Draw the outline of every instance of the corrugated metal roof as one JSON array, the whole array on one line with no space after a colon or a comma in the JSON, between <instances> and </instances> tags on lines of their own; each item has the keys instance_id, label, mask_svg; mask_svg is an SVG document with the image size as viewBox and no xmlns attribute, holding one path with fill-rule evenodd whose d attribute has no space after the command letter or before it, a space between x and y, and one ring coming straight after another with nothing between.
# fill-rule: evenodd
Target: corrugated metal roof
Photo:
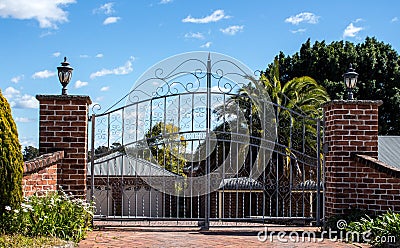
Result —
<instances>
[{"instance_id":1,"label":"corrugated metal roof","mask_svg":"<svg viewBox=\"0 0 400 248\"><path fill-rule=\"evenodd\" d=\"M106 156L96 159L94 165L94 175L97 176L155 176L165 176L169 177L177 175L161 167L146 160L139 158L131 157L119 152L115 152ZM87 168L87 175L90 176L91 174L91 164L89 161Z\"/></svg>"},{"instance_id":2,"label":"corrugated metal roof","mask_svg":"<svg viewBox=\"0 0 400 248\"><path fill-rule=\"evenodd\" d=\"M378 159L383 162L394 167L400 168L400 136L378 136Z\"/></svg>"},{"instance_id":3,"label":"corrugated metal roof","mask_svg":"<svg viewBox=\"0 0 400 248\"><path fill-rule=\"evenodd\" d=\"M317 190L317 182L316 182L313 180L310 179L300 183L293 188L296 190ZM323 187L323 183L321 182L320 182L320 188L322 191Z\"/></svg>"},{"instance_id":4,"label":"corrugated metal roof","mask_svg":"<svg viewBox=\"0 0 400 248\"><path fill-rule=\"evenodd\" d=\"M263 189L263 185L259 182L251 178L244 177L241 177L237 178L231 178L223 179L223 180L220 185L219 189L232 190L237 190L235 189L242 190L261 190Z\"/></svg>"}]
</instances>

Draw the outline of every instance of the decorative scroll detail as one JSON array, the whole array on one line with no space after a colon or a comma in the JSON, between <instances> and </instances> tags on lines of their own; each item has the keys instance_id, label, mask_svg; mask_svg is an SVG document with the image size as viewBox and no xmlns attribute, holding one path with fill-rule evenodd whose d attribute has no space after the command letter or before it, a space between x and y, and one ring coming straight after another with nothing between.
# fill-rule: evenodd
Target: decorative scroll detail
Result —
<instances>
[{"instance_id":1,"label":"decorative scroll detail","mask_svg":"<svg viewBox=\"0 0 400 248\"><path fill-rule=\"evenodd\" d=\"M321 169L323 165L317 146L322 138L309 130L319 128L319 121L271 102L269 98L257 97L265 93L259 81L260 71L253 72L236 60L212 54L210 64L206 59L208 54L200 53L202 59L184 55L161 62L149 69L136 83L132 90L114 106L124 101L126 105L97 115L101 107L94 104L91 111L95 114L94 143L96 159L93 165L94 173L94 185L88 184L100 197L97 204L101 209L98 213L110 219L124 218L134 220L152 219L200 220L204 218L205 198L210 191L206 186L212 188L210 215L217 220L257 221L278 218L290 220L294 218L305 220L317 220L316 209L322 207L315 197L322 197L323 187ZM208 179L205 168L209 160L211 170ZM227 187L223 187L226 180L233 183ZM284 113L286 118L279 118L277 113ZM209 181L200 181L201 176Z\"/></svg>"}]
</instances>

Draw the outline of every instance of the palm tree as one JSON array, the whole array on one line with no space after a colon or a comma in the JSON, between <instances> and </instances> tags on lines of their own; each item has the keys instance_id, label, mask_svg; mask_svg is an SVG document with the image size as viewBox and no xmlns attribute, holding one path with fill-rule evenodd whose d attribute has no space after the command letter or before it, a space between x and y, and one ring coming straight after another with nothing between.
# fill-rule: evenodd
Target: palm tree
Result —
<instances>
[{"instance_id":1,"label":"palm tree","mask_svg":"<svg viewBox=\"0 0 400 248\"><path fill-rule=\"evenodd\" d=\"M276 145L275 149L283 162L286 176L289 172L289 165L294 158L297 167L297 171L300 172L300 168L297 164L297 156L304 154L315 157L316 152L317 134L316 119L322 117L322 112L321 105L329 100L329 96L324 88L318 84L315 80L310 77L306 76L295 78L283 84L279 81L279 62L275 60L269 75L262 74L260 80L262 87L255 88L252 82L240 89L237 95L231 97L224 106L219 107L214 111L222 118L224 118L223 113L235 113L235 108L239 107L244 114L247 124L251 126L251 137L255 137L249 141L253 148L249 152L254 153L251 157L255 160L257 151L257 143L264 131L262 128L258 106L251 101L260 94L268 94L275 113ZM247 161L250 164L255 161ZM255 80L249 78L250 82Z\"/></svg>"},{"instance_id":2,"label":"palm tree","mask_svg":"<svg viewBox=\"0 0 400 248\"><path fill-rule=\"evenodd\" d=\"M275 103L277 124L277 142L285 148L286 155L284 161L286 174L288 173L289 165L292 158L296 158L296 154L306 154L315 157L317 144L317 132L316 119L322 118L322 110L321 105L330 100L329 96L324 87L320 86L313 78L306 76L294 78L282 85L279 79L279 62L275 60L269 76L262 74L260 79L270 96L272 102Z\"/></svg>"}]
</instances>

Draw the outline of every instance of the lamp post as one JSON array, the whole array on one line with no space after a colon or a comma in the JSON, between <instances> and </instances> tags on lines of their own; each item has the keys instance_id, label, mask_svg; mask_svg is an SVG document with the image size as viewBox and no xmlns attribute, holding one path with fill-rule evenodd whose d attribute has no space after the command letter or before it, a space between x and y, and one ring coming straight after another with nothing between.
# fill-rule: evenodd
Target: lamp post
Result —
<instances>
[{"instance_id":1,"label":"lamp post","mask_svg":"<svg viewBox=\"0 0 400 248\"><path fill-rule=\"evenodd\" d=\"M68 61L67 63L67 59L68 58L64 57L64 62L61 62L61 66L57 67L58 73L58 77L60 82L63 87L62 90L62 95L67 95L67 88L66 88L70 81L71 80L73 68L70 65Z\"/></svg>"},{"instance_id":2,"label":"lamp post","mask_svg":"<svg viewBox=\"0 0 400 248\"><path fill-rule=\"evenodd\" d=\"M353 90L356 85L358 77L359 74L352 68L352 64L351 63L347 72L343 74L344 82L346 86L348 94L348 100L353 100Z\"/></svg>"}]
</instances>

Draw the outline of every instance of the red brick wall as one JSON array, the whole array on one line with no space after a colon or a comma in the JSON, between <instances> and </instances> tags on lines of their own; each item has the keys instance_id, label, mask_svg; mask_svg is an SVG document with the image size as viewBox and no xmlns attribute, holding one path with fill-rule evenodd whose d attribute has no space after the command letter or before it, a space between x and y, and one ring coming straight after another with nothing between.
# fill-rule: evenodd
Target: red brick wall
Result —
<instances>
[{"instance_id":1,"label":"red brick wall","mask_svg":"<svg viewBox=\"0 0 400 248\"><path fill-rule=\"evenodd\" d=\"M386 211L390 209L394 211L400 212L400 169L394 168L374 158L364 155L357 155L353 157L356 162L356 167L357 173L355 186L356 188L356 194L351 196L357 199L357 208L365 209L376 214Z\"/></svg>"},{"instance_id":2,"label":"red brick wall","mask_svg":"<svg viewBox=\"0 0 400 248\"><path fill-rule=\"evenodd\" d=\"M325 204L326 215L327 217L337 214L344 214L348 208L363 208L373 210L381 210L381 206L373 206L374 204L383 203L372 200L372 198L381 200L385 198L386 193L397 193L395 192L383 190L385 186L388 187L386 183L392 181L391 176L384 173L379 173L367 165L362 165L360 161L357 162L354 158L354 154L362 154L367 155L374 159L378 158L378 107L383 103L380 101L332 101L324 105L325 119L325 141L328 146L328 152L325 156L326 161L325 174L326 185ZM388 198L393 198L393 195Z\"/></svg>"},{"instance_id":3,"label":"red brick wall","mask_svg":"<svg viewBox=\"0 0 400 248\"><path fill-rule=\"evenodd\" d=\"M88 114L88 107L91 102L90 98L86 96L56 95L37 95L36 97L39 101L40 106L39 139L39 152L42 154L57 151L64 151L64 157L58 169L59 170L58 185L61 185L66 192L70 192L78 196L86 196L86 178L87 156L87 136Z\"/></svg>"},{"instance_id":4,"label":"red brick wall","mask_svg":"<svg viewBox=\"0 0 400 248\"><path fill-rule=\"evenodd\" d=\"M40 195L49 192L58 190L57 180L58 176L57 170L60 162L64 155L64 151L60 151L50 154L45 154L39 157L24 163L24 171L22 183L23 191L24 196L30 196L34 194Z\"/></svg>"}]
</instances>

